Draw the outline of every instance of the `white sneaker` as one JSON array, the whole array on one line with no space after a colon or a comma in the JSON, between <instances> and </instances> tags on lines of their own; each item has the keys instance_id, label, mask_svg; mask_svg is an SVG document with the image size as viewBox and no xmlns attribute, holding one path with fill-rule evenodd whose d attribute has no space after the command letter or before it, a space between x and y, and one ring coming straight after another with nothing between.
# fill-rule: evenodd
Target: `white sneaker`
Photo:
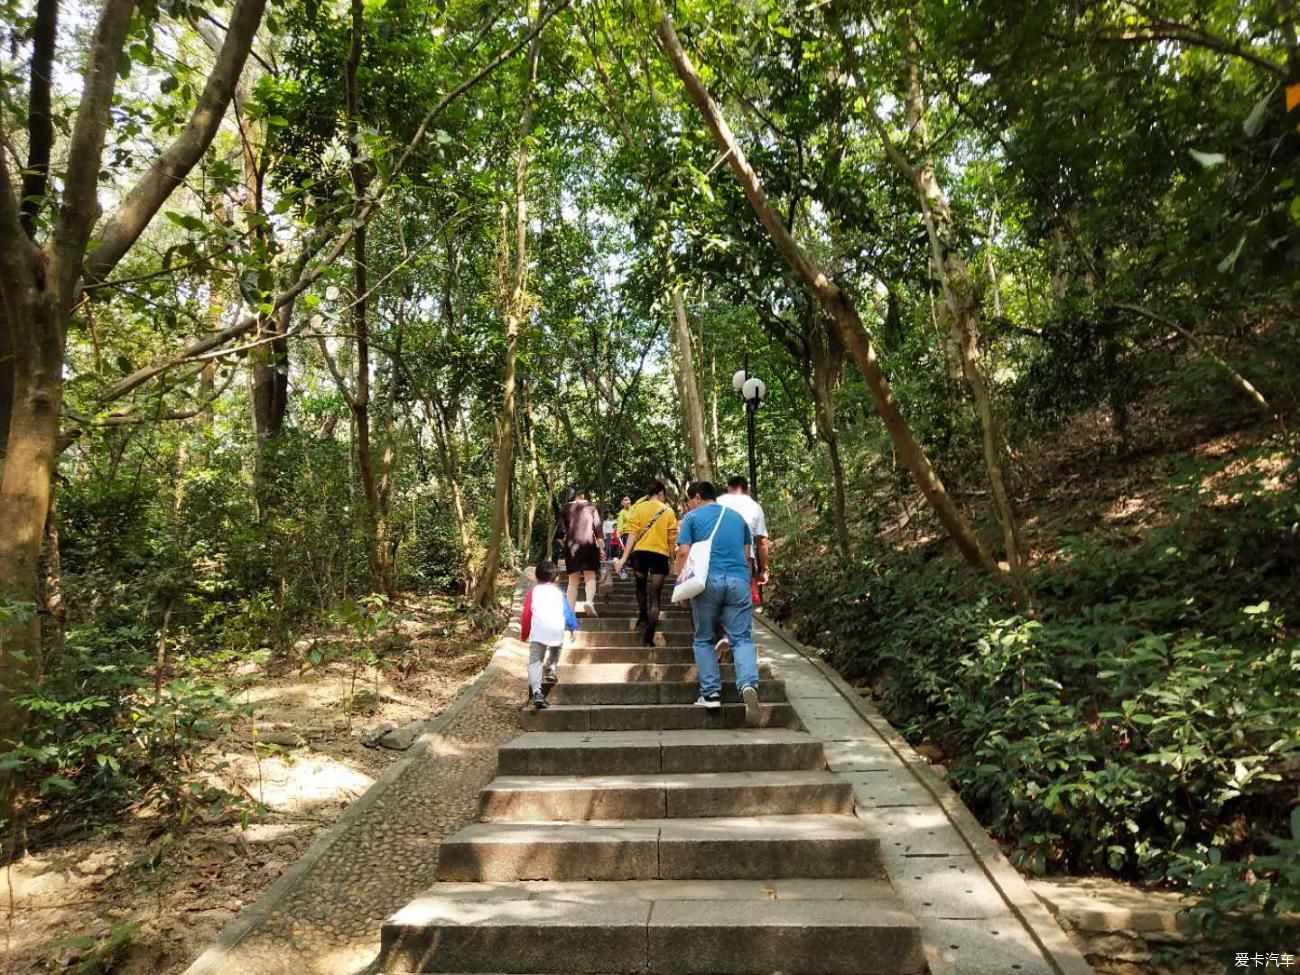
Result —
<instances>
[{"instance_id":1,"label":"white sneaker","mask_svg":"<svg viewBox=\"0 0 1300 975\"><path fill-rule=\"evenodd\" d=\"M745 705L745 721L747 726L752 728L760 726L762 715L757 688L752 686L746 686L740 692Z\"/></svg>"},{"instance_id":2,"label":"white sneaker","mask_svg":"<svg viewBox=\"0 0 1300 975\"><path fill-rule=\"evenodd\" d=\"M716 710L722 708L721 693L715 692L708 695L701 694L695 702L695 706L701 706L710 710Z\"/></svg>"},{"instance_id":3,"label":"white sneaker","mask_svg":"<svg viewBox=\"0 0 1300 975\"><path fill-rule=\"evenodd\" d=\"M720 663L727 659L731 649L729 640L725 635L715 643L715 654L717 659Z\"/></svg>"}]
</instances>

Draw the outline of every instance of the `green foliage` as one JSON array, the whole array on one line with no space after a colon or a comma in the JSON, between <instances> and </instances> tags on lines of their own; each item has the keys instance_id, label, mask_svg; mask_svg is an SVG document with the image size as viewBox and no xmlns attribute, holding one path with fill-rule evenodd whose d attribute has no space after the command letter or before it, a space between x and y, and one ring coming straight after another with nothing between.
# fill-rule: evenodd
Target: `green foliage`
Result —
<instances>
[{"instance_id":1,"label":"green foliage","mask_svg":"<svg viewBox=\"0 0 1300 975\"><path fill-rule=\"evenodd\" d=\"M17 796L31 808L9 810L5 818L15 814L38 825L72 815L85 818L128 804L149 805L178 828L197 815L216 822L229 816L246 817L253 809L245 799L214 786L202 771L220 771L199 761L203 747L246 713L220 684L207 679L184 677L158 684L148 676L149 653L142 644L152 636L145 627L127 626L104 629L93 625L70 632L60 668L16 701L28 717L29 731L18 745L0 753L0 768L14 776Z\"/></svg>"},{"instance_id":2,"label":"green foliage","mask_svg":"<svg viewBox=\"0 0 1300 975\"><path fill-rule=\"evenodd\" d=\"M849 572L813 556L783 566L773 608L850 675L876 679L889 713L913 739L933 740L945 752L953 783L994 834L1009 843L1014 861L1032 871L1104 872L1139 880L1188 884L1208 895L1207 914L1254 904L1271 917L1300 908L1298 847L1290 837L1300 765L1300 645L1293 628L1300 613L1296 598L1297 491L1271 481L1276 446L1266 445L1235 459L1264 465L1240 474L1223 461L1185 464L1157 531L1128 549L1095 535L1070 539L1029 581L1040 602L1031 617L1002 594L980 590L947 560L926 561L922 552L857 561Z\"/></svg>"},{"instance_id":3,"label":"green foliage","mask_svg":"<svg viewBox=\"0 0 1300 975\"><path fill-rule=\"evenodd\" d=\"M142 922L125 922L115 924L102 936L81 935L60 939L52 944L52 948L73 948L86 952L67 971L72 975L111 975L121 957L135 940Z\"/></svg>"}]
</instances>

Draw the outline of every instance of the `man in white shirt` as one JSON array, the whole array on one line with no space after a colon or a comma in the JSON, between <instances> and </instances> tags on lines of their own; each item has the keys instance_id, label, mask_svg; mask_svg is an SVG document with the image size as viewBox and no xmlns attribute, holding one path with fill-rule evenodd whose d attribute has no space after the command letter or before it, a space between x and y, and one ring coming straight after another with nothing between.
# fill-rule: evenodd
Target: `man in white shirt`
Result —
<instances>
[{"instance_id":1,"label":"man in white shirt","mask_svg":"<svg viewBox=\"0 0 1300 975\"><path fill-rule=\"evenodd\" d=\"M751 565L751 571L758 586L765 586L769 580L769 541L765 515L760 505L748 494L748 480L740 475L729 478L727 492L717 497L717 503L740 513L747 523L754 540L753 551L755 564ZM725 633L721 632L715 648L720 660L730 651L730 645Z\"/></svg>"}]
</instances>

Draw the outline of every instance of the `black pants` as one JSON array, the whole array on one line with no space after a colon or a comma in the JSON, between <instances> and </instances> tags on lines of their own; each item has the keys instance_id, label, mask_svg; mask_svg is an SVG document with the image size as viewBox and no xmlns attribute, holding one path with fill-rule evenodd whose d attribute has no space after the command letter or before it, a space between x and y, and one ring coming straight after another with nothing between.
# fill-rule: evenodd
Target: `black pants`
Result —
<instances>
[{"instance_id":1,"label":"black pants","mask_svg":"<svg viewBox=\"0 0 1300 975\"><path fill-rule=\"evenodd\" d=\"M635 579L639 616L638 621L645 624L642 644L653 647L655 633L660 617L660 607L662 592L669 570L668 556L652 552L633 551L630 559Z\"/></svg>"}]
</instances>

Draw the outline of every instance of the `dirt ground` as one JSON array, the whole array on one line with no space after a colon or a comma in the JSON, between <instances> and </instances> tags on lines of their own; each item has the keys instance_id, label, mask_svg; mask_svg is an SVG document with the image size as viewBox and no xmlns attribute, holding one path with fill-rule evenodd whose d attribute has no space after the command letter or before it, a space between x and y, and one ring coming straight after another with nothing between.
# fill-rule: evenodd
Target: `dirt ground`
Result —
<instances>
[{"instance_id":1,"label":"dirt ground","mask_svg":"<svg viewBox=\"0 0 1300 975\"><path fill-rule=\"evenodd\" d=\"M163 975L182 971L241 909L255 900L403 752L361 744L364 733L386 723L400 726L437 717L486 666L497 634L472 630L448 603L407 601L391 607L402 620L393 628L408 639L414 666L408 675L382 675L376 702L374 673L366 670L353 689L351 669L338 663L277 675L244 672L249 689L239 697L254 707L253 718L205 748L206 768L223 787L254 799L266 809L242 830L238 822L212 826L193 822L174 839L159 835L158 822L142 814L100 826L93 834L46 848L13 864L0 875L0 973L63 973L79 975ZM352 690L358 692L350 721L346 704Z\"/></svg>"}]
</instances>

